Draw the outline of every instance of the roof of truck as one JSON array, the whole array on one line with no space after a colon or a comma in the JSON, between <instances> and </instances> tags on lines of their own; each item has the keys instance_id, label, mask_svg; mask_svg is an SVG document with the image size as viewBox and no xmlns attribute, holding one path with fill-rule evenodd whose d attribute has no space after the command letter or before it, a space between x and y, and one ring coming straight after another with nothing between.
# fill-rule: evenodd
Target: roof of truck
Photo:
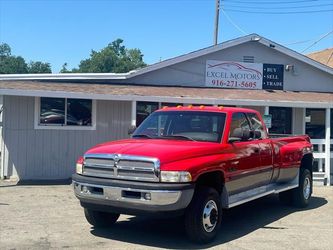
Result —
<instances>
[{"instance_id":1,"label":"roof of truck","mask_svg":"<svg viewBox=\"0 0 333 250\"><path fill-rule=\"evenodd\" d=\"M197 106L193 105L181 106L183 105L179 105L175 107L171 107L165 106L158 110L156 111L197 111L216 112L232 113L237 112L247 112L258 113L258 111L251 109L242 108L238 107L233 107L213 106L207 106L203 105Z\"/></svg>"}]
</instances>

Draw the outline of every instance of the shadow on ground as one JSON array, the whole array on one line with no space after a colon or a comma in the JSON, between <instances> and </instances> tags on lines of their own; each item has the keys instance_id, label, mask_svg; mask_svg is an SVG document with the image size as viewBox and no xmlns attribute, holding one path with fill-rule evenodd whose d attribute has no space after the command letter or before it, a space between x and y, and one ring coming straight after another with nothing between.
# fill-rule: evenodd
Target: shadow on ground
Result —
<instances>
[{"instance_id":1,"label":"shadow on ground","mask_svg":"<svg viewBox=\"0 0 333 250\"><path fill-rule=\"evenodd\" d=\"M68 185L72 183L71 177L67 179L63 179L47 180L19 180L15 181L7 180L0 180L0 188L4 188L20 186L38 186L42 185L46 186L62 185Z\"/></svg>"},{"instance_id":2,"label":"shadow on ground","mask_svg":"<svg viewBox=\"0 0 333 250\"><path fill-rule=\"evenodd\" d=\"M189 242L185 236L185 230L181 218L158 219L154 219L146 217L131 217L127 220L118 222L111 228L103 229L92 228L91 232L94 236L115 240L154 247L178 249L198 249L206 248L225 243L235 240L256 230L262 228L269 230L283 230L288 228L267 226L273 222L278 220L292 213L300 211L299 209L285 206L280 203L276 195L272 195L234 208L229 210L224 211L222 225L221 229L215 241L211 244L198 246ZM326 199L319 197L312 197L311 203L305 210L316 209L328 203Z\"/></svg>"}]
</instances>

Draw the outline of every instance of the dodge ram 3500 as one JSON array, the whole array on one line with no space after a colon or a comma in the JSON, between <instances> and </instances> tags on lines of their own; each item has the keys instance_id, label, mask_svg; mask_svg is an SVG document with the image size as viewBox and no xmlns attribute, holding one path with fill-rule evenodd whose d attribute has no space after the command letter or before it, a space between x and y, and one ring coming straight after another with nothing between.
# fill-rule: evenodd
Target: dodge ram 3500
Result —
<instances>
[{"instance_id":1,"label":"dodge ram 3500","mask_svg":"<svg viewBox=\"0 0 333 250\"><path fill-rule=\"evenodd\" d=\"M312 176L313 154L310 139L307 135L270 138L260 115L256 110L237 108L194 106L184 107L180 106L171 108L166 107L152 113L135 131L130 139L109 142L95 146L89 150L78 160L73 178L74 191L83 208L87 221L95 227L109 226L116 222L120 214L140 215L144 214L183 215L186 232L191 240L200 243L212 241L216 235L221 223L222 209L227 209L270 194L278 194L282 202L300 207L304 207L308 205L312 192Z\"/></svg>"}]
</instances>

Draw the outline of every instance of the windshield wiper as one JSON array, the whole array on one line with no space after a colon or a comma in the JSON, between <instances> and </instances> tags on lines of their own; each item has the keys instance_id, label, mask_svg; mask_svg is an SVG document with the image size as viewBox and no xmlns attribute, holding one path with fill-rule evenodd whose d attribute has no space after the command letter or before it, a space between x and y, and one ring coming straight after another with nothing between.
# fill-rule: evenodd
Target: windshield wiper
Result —
<instances>
[{"instance_id":1,"label":"windshield wiper","mask_svg":"<svg viewBox=\"0 0 333 250\"><path fill-rule=\"evenodd\" d=\"M168 135L166 136L162 136L160 137L164 139L165 138L178 139L176 138L180 139L184 139L193 141L197 141L192 138L187 136L181 135Z\"/></svg>"},{"instance_id":2,"label":"windshield wiper","mask_svg":"<svg viewBox=\"0 0 333 250\"><path fill-rule=\"evenodd\" d=\"M131 137L134 138L136 137L137 138L147 138L152 139L154 138L146 134L136 134Z\"/></svg>"}]
</instances>

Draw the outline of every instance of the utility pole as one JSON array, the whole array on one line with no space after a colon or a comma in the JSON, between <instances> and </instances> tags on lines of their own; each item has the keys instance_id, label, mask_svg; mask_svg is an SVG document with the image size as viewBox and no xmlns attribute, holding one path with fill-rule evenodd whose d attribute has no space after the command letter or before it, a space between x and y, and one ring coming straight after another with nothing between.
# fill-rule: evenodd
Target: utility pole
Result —
<instances>
[{"instance_id":1,"label":"utility pole","mask_svg":"<svg viewBox=\"0 0 333 250\"><path fill-rule=\"evenodd\" d=\"M219 17L220 1L221 0L216 0L216 7L215 20L214 35L214 45L217 45L218 41L218 33Z\"/></svg>"}]
</instances>

